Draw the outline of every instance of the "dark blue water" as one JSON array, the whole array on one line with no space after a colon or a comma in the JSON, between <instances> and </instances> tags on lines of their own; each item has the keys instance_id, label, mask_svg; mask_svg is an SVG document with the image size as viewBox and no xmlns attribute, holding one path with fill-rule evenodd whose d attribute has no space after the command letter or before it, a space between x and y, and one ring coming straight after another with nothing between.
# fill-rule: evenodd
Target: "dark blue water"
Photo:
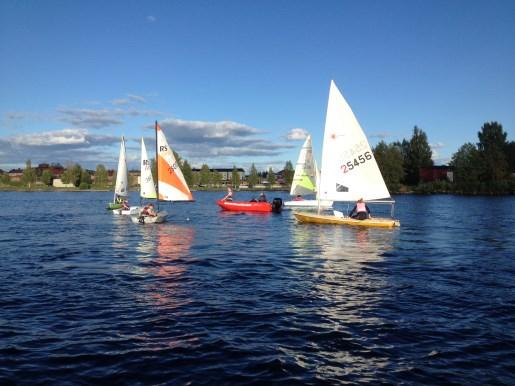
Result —
<instances>
[{"instance_id":1,"label":"dark blue water","mask_svg":"<svg viewBox=\"0 0 515 386\"><path fill-rule=\"evenodd\" d=\"M220 385L446 384L515 384L515 198L475 198L444 196L397 196L396 216L401 220L401 229L387 230L297 224L290 211L276 214L237 214L221 212L214 202L222 193L195 192L196 202L172 205L166 210L173 215L167 224L139 226L131 223L129 218L112 216L104 208L112 193L1 193L0 234L0 384L165 384ZM239 198L250 198L250 193L239 193Z\"/></svg>"}]
</instances>

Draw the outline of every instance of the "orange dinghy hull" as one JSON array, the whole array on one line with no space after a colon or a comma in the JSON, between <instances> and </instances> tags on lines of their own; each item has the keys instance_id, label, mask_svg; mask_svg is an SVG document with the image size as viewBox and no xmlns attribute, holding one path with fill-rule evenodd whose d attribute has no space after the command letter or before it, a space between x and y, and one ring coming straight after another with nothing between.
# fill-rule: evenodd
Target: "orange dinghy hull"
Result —
<instances>
[{"instance_id":1,"label":"orange dinghy hull","mask_svg":"<svg viewBox=\"0 0 515 386\"><path fill-rule=\"evenodd\" d=\"M223 210L232 211L237 211L242 212L240 211L257 212L272 212L272 204L268 202L252 202L230 201L218 200L217 203Z\"/></svg>"}]
</instances>

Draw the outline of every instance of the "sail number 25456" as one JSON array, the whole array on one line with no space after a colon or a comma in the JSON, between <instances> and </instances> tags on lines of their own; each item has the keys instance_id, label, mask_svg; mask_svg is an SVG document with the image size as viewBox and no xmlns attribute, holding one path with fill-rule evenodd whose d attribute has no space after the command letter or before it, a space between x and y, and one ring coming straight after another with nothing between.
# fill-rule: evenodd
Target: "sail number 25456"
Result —
<instances>
[{"instance_id":1,"label":"sail number 25456","mask_svg":"<svg viewBox=\"0 0 515 386\"><path fill-rule=\"evenodd\" d=\"M372 154L368 151L362 154L361 154L356 158L354 158L353 162L352 160L347 162L347 163L341 165L340 169L341 169L343 173L346 173L354 169L354 167L357 167L364 163L368 160L372 160Z\"/></svg>"}]
</instances>

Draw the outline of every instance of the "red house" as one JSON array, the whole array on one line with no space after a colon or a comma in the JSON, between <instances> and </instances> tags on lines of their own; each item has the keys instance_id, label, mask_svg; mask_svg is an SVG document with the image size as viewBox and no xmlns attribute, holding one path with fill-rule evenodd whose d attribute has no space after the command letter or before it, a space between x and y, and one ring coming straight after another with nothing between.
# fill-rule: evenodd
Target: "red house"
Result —
<instances>
[{"instance_id":1,"label":"red house","mask_svg":"<svg viewBox=\"0 0 515 386\"><path fill-rule=\"evenodd\" d=\"M453 183L453 172L451 167L446 165L442 165L438 166L423 167L419 169L420 180L423 182L431 182L439 180L447 180Z\"/></svg>"}]
</instances>

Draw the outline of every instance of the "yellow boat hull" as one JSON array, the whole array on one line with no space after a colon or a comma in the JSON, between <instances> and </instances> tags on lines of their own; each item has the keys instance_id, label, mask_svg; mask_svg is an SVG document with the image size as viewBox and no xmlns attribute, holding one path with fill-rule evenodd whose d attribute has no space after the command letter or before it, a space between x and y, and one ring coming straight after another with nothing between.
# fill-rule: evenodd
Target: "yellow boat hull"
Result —
<instances>
[{"instance_id":1,"label":"yellow boat hull","mask_svg":"<svg viewBox=\"0 0 515 386\"><path fill-rule=\"evenodd\" d=\"M388 228L399 227L400 223L398 220L382 218L374 218L363 220L359 220L348 217L340 217L332 215L325 215L313 213L301 212L295 212L294 215L300 223L332 224L355 226Z\"/></svg>"}]
</instances>

